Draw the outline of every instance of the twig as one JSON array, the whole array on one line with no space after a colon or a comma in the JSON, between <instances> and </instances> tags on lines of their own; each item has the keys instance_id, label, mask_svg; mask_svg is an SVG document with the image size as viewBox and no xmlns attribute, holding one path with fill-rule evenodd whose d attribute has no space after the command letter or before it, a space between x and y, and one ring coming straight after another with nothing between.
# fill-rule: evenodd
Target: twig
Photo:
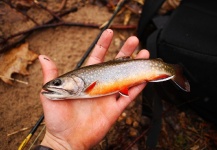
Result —
<instances>
[{"instance_id":1,"label":"twig","mask_svg":"<svg viewBox=\"0 0 217 150\"><path fill-rule=\"evenodd\" d=\"M137 15L140 15L139 11L132 8L127 4L126 3L125 7L132 12Z\"/></svg>"},{"instance_id":2,"label":"twig","mask_svg":"<svg viewBox=\"0 0 217 150\"><path fill-rule=\"evenodd\" d=\"M31 33L27 33L27 34L22 35L24 36L19 37L19 40L18 38L16 42L12 42L11 44L8 44L8 42L4 37L4 40L1 40L0 43L0 53L1 53L5 52L11 48L14 48L12 47L17 46L15 45L19 43L20 42L21 42L27 38L30 34Z\"/></svg>"},{"instance_id":3,"label":"twig","mask_svg":"<svg viewBox=\"0 0 217 150\"><path fill-rule=\"evenodd\" d=\"M72 12L76 12L78 9L78 7L73 7L69 9L64 11L65 12L57 12L56 15L59 15L57 16L62 17ZM49 23L55 20L53 19L49 22L47 23Z\"/></svg>"},{"instance_id":4,"label":"twig","mask_svg":"<svg viewBox=\"0 0 217 150\"><path fill-rule=\"evenodd\" d=\"M0 53L4 52L10 48L14 46L18 43L22 41L29 35L34 31L41 29L53 27L62 26L77 26L84 27L99 28L100 26L101 25L94 24L70 22L63 22L60 17L61 17L71 12L73 12L77 11L77 7L74 7L64 12L58 13L55 14L45 7L36 1L35 4L36 4L50 13L54 18L53 18L42 25L38 25L30 29L23 31L19 32L8 37L4 38L0 41L0 46L2 46L0 49ZM126 25L128 26L122 25L113 25L109 27L112 29L134 29L138 26L134 25ZM22 36L20 35L24 35L18 39L16 39L16 41L10 44L9 45L8 41L18 36ZM56 20L56 19L61 22L55 23L51 23ZM66 3L66 0L63 0L62 5ZM112 22L108 23L110 25L111 23ZM113 20L112 18L111 20ZM117 7L118 9L118 6Z\"/></svg>"},{"instance_id":5,"label":"twig","mask_svg":"<svg viewBox=\"0 0 217 150\"><path fill-rule=\"evenodd\" d=\"M91 23L84 23L68 22L59 22L57 23L49 24L45 24L37 26L27 30L19 32L8 37L3 39L4 40L0 41L0 44L2 44L15 37L19 36L23 34L25 34L41 29L53 27L62 26L78 26L82 27L99 28L103 28L100 25ZM111 25L110 28L113 29L135 29L136 27L136 25Z\"/></svg>"},{"instance_id":6,"label":"twig","mask_svg":"<svg viewBox=\"0 0 217 150\"><path fill-rule=\"evenodd\" d=\"M3 2L9 6L14 9L18 12L25 16L30 20L37 25L39 25L35 20L25 13L19 10L20 9L16 9L16 7L15 7L9 2L4 0Z\"/></svg>"},{"instance_id":7,"label":"twig","mask_svg":"<svg viewBox=\"0 0 217 150\"><path fill-rule=\"evenodd\" d=\"M113 24L115 25L111 25L110 28L113 29L125 30L126 29L136 29L137 27L137 25L121 25L115 24L117 25Z\"/></svg>"},{"instance_id":8,"label":"twig","mask_svg":"<svg viewBox=\"0 0 217 150\"><path fill-rule=\"evenodd\" d=\"M65 6L67 1L68 0L62 0L59 10L57 12L61 11Z\"/></svg>"},{"instance_id":9,"label":"twig","mask_svg":"<svg viewBox=\"0 0 217 150\"><path fill-rule=\"evenodd\" d=\"M2 38L2 40L0 42L4 47L0 49L0 53L2 53L14 46L18 43L22 41L32 32L38 30L52 27L63 26L78 26L83 27L98 28L101 26L96 24L80 23L75 23L63 22L59 22L61 23L56 23L43 25L37 26L25 31L20 31L22 32L17 33L6 38ZM113 29L123 30L130 29L134 29L138 26L134 25L121 25L117 24L115 25L111 25L110 28ZM18 36L20 36L23 35L18 41L9 45L6 45L7 41Z\"/></svg>"},{"instance_id":10,"label":"twig","mask_svg":"<svg viewBox=\"0 0 217 150\"><path fill-rule=\"evenodd\" d=\"M45 10L51 15L55 18L53 19L56 19L61 22L62 22L62 19L57 15L50 10L46 7L41 4L37 1L34 1L35 4L41 8Z\"/></svg>"},{"instance_id":11,"label":"twig","mask_svg":"<svg viewBox=\"0 0 217 150\"><path fill-rule=\"evenodd\" d=\"M13 133L8 133L7 136L9 136L22 132L27 130L31 128L30 127L27 127L23 128L19 130L12 132Z\"/></svg>"},{"instance_id":12,"label":"twig","mask_svg":"<svg viewBox=\"0 0 217 150\"><path fill-rule=\"evenodd\" d=\"M49 24L45 24L33 27L33 28L23 31L17 33L10 36L6 38L2 41L1 40L0 44L2 44L15 37L19 36L23 34L25 34L41 29L60 26L66 25L64 26L79 26L92 27L96 28L99 26L97 25L92 24L78 23L71 23L63 22L59 22L57 23Z\"/></svg>"},{"instance_id":13,"label":"twig","mask_svg":"<svg viewBox=\"0 0 217 150\"><path fill-rule=\"evenodd\" d=\"M19 133L30 129L32 127L24 127L24 128L17 130L7 134L8 137L14 135L14 134L18 134ZM41 123L41 125L44 125L44 123Z\"/></svg>"},{"instance_id":14,"label":"twig","mask_svg":"<svg viewBox=\"0 0 217 150\"><path fill-rule=\"evenodd\" d=\"M0 78L4 78L14 81L24 84L28 85L28 82L22 81L14 78L8 77L6 77L2 75L0 75Z\"/></svg>"},{"instance_id":15,"label":"twig","mask_svg":"<svg viewBox=\"0 0 217 150\"><path fill-rule=\"evenodd\" d=\"M14 46L18 43L23 41L30 33L31 35L31 32L35 30L32 29L31 29L21 32L15 34L5 38L2 38L1 42L0 40L0 53L4 52ZM70 9L65 11L66 12L62 12L57 15L60 17L61 17L68 14L69 13L77 11L77 7L74 7ZM22 35L24 36L18 39L14 42L12 44L8 44L8 40L18 36ZM55 19L56 18L53 18L51 19L44 24L44 25L52 23ZM35 28L34 26L33 28ZM39 28L40 30L40 27Z\"/></svg>"},{"instance_id":16,"label":"twig","mask_svg":"<svg viewBox=\"0 0 217 150\"><path fill-rule=\"evenodd\" d=\"M124 150L128 150L132 148L133 145L137 142L144 136L145 136L145 135L149 129L148 127L147 129L143 131L141 135L139 136L131 143L125 148L124 149Z\"/></svg>"}]
</instances>

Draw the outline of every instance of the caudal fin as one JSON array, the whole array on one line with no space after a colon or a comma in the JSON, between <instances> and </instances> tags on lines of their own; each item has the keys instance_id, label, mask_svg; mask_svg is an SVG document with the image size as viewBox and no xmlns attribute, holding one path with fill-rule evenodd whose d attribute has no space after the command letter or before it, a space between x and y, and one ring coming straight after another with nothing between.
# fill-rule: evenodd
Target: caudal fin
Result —
<instances>
[{"instance_id":1,"label":"caudal fin","mask_svg":"<svg viewBox=\"0 0 217 150\"><path fill-rule=\"evenodd\" d=\"M175 84L183 90L187 92L190 92L190 85L187 79L184 77L182 67L178 65L173 65L175 71L175 75L172 80Z\"/></svg>"}]
</instances>

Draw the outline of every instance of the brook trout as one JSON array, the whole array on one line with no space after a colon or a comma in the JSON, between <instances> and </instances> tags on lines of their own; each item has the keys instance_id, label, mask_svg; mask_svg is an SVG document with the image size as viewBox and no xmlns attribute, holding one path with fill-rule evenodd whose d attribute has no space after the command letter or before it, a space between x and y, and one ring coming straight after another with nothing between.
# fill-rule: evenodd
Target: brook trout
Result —
<instances>
[{"instance_id":1,"label":"brook trout","mask_svg":"<svg viewBox=\"0 0 217 150\"><path fill-rule=\"evenodd\" d=\"M55 79L50 81L43 86L44 91L41 93L49 99L53 100L70 99L78 99L99 97L113 94L119 92L121 95L128 96L128 89L133 86L146 82L160 82L172 79L180 88L188 92L190 91L190 86L187 80L177 71L175 66L171 64L167 64L160 59L135 59L123 58L119 58L114 60L98 64L83 67L72 71L60 76Z\"/></svg>"}]
</instances>

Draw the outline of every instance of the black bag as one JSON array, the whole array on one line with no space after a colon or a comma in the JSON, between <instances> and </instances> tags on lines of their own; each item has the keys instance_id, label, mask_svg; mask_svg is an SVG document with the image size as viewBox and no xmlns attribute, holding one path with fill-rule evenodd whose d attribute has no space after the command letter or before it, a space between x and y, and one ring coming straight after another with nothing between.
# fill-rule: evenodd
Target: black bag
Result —
<instances>
[{"instance_id":1,"label":"black bag","mask_svg":"<svg viewBox=\"0 0 217 150\"><path fill-rule=\"evenodd\" d=\"M140 40L150 52L152 58L161 57L165 62L179 64L184 67L184 73L191 85L191 92L187 94L186 93L176 89L173 85L167 82L158 84L157 87L159 93L166 99L178 105L183 104L188 105L200 115L204 118L213 123L217 124L217 48L217 8L216 10L217 1L211 1L207 2L200 0L194 1L182 0L180 6L169 15L166 16L156 17L156 11L152 10L152 8L148 8L150 13L149 15L150 19L146 19L147 12L142 14L139 24L138 31L138 36ZM146 28L150 27L150 23L155 23L155 30L151 34L147 36L146 31L150 31ZM143 11L147 11L147 7L143 7ZM152 4L156 2L149 0Z\"/></svg>"}]
</instances>

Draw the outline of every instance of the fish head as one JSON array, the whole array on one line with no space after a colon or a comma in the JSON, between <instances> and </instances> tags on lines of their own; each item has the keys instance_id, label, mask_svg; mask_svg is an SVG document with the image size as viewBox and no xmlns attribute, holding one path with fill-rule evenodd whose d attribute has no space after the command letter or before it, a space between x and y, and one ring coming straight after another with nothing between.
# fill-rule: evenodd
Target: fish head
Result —
<instances>
[{"instance_id":1,"label":"fish head","mask_svg":"<svg viewBox=\"0 0 217 150\"><path fill-rule=\"evenodd\" d=\"M84 81L80 78L74 75L70 76L69 78L69 76L59 77L46 83L42 88L44 90L42 93L43 95L49 99L54 100L72 99L78 97L81 93L84 88Z\"/></svg>"}]
</instances>

